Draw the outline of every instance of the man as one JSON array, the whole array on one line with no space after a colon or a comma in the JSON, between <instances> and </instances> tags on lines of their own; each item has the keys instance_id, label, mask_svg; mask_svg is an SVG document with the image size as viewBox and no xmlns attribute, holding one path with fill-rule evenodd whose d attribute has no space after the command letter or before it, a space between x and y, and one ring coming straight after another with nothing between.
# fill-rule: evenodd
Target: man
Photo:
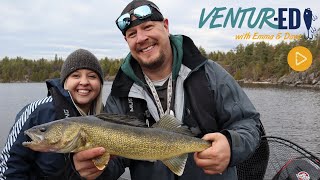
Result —
<instances>
[{"instance_id":1,"label":"man","mask_svg":"<svg viewBox=\"0 0 320 180\"><path fill-rule=\"evenodd\" d=\"M134 115L150 126L157 121L165 114L169 113L173 115L200 137L213 142L211 147L199 153L190 154L182 176L176 176L160 161L155 162L139 161L120 158L113 158L104 171L100 171L92 164L91 159L101 155L106 149L97 148L77 153L73 157L75 168L81 176L91 180L98 177L102 179L117 179L124 171L125 166L130 168L131 179L202 179L238 179L235 166L249 157L255 150L259 143L261 137L259 115L250 101L238 84L223 68L214 62L203 57L191 39L185 36L176 36L169 33L168 19L164 18L156 5L150 1L142 0L134 0L127 5L116 22L130 48L130 52L121 67L113 83L112 91L106 102L106 112Z\"/></svg>"}]
</instances>

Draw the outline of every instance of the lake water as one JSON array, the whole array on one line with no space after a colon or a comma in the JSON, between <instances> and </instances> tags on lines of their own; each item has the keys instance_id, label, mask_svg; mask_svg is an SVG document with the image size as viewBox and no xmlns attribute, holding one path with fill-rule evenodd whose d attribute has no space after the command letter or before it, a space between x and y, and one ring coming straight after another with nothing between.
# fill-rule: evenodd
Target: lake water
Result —
<instances>
[{"instance_id":1,"label":"lake water","mask_svg":"<svg viewBox=\"0 0 320 180\"><path fill-rule=\"evenodd\" d=\"M261 115L261 119L264 125L268 135L279 136L297 143L318 156L320 156L320 91L308 89L288 88L264 87L245 87L244 89L251 100ZM0 149L2 149L6 141L9 130L14 122L15 116L26 104L46 96L46 87L45 83L0 83ZM103 99L104 103L110 91L111 87L111 82L105 82L103 94Z\"/></svg>"}]
</instances>

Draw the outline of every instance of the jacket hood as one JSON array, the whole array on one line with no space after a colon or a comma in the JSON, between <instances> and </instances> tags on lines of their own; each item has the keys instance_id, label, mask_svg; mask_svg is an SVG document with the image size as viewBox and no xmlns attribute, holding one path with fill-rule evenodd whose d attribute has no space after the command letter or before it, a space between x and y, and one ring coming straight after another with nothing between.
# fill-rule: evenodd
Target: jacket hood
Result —
<instances>
[{"instance_id":1,"label":"jacket hood","mask_svg":"<svg viewBox=\"0 0 320 180\"><path fill-rule=\"evenodd\" d=\"M50 90L51 88L55 88L59 92L65 97L69 100L69 98L71 102L71 100L70 96L68 92L68 91L64 89L62 84L61 83L60 78L55 78L57 79L52 79L46 80L47 90L48 90L47 95L48 96L52 95L51 94Z\"/></svg>"}]
</instances>

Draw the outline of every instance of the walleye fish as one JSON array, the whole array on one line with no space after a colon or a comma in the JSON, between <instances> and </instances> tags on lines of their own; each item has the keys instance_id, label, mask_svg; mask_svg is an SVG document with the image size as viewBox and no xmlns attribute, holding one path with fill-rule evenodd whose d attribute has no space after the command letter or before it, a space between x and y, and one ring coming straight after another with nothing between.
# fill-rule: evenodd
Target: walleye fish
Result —
<instances>
[{"instance_id":1,"label":"walleye fish","mask_svg":"<svg viewBox=\"0 0 320 180\"><path fill-rule=\"evenodd\" d=\"M32 142L22 142L23 146L27 147L35 151L46 152L66 153L77 152L97 147L105 147L106 153L93 161L97 168L101 170L105 168L110 158L110 154L131 159L151 161L159 160L163 162L171 171L180 176L183 174L184 169L187 159L188 153L203 151L211 146L210 142L194 137L189 129L181 125L176 118L170 115L163 116L159 121L149 128L142 122L136 118L131 116L111 114L102 114L95 116L84 116L67 118L32 127L24 132L31 138Z\"/></svg>"}]
</instances>

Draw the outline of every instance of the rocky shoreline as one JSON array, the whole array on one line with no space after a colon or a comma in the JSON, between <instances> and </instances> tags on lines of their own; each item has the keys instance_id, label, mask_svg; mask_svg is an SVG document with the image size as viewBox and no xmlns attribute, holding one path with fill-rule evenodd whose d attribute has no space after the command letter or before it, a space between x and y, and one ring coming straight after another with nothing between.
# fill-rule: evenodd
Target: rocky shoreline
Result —
<instances>
[{"instance_id":1,"label":"rocky shoreline","mask_svg":"<svg viewBox=\"0 0 320 180\"><path fill-rule=\"evenodd\" d=\"M320 72L316 73L312 73L308 74L307 72L301 72L299 73L295 72L291 72L291 73L282 77L278 79L274 78L272 79L268 79L260 81L255 81L246 79L238 80L238 84L247 86L254 85L261 87L271 86L288 87L294 87L307 88L320 90Z\"/></svg>"},{"instance_id":2,"label":"rocky shoreline","mask_svg":"<svg viewBox=\"0 0 320 180\"><path fill-rule=\"evenodd\" d=\"M276 78L272 78L264 79L259 81L255 81L250 79L245 79L237 80L237 82L242 86L253 87L293 87L306 88L320 90L320 72L307 74L309 73L305 72L301 72L299 73L295 72L291 72L290 74L282 76L282 77L278 79ZM105 76L105 81L107 81L112 82L115 78L115 76ZM32 81L16 81L13 83L27 83Z\"/></svg>"}]
</instances>

